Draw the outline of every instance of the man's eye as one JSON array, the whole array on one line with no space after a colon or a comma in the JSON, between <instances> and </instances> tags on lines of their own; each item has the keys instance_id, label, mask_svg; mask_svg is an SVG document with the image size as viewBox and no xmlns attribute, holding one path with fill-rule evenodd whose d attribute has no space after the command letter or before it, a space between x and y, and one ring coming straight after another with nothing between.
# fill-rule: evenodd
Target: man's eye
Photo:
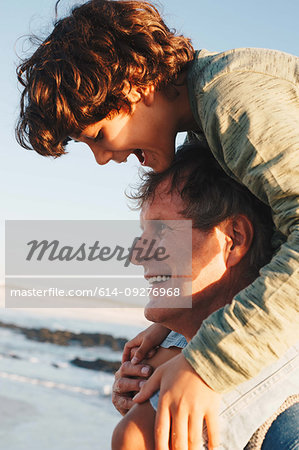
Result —
<instances>
[{"instance_id":1,"label":"man's eye","mask_svg":"<svg viewBox=\"0 0 299 450\"><path fill-rule=\"evenodd\" d=\"M101 130L99 130L98 134L96 136L93 140L95 141L93 142L101 141L99 140L103 139L103 131Z\"/></svg>"},{"instance_id":2,"label":"man's eye","mask_svg":"<svg viewBox=\"0 0 299 450\"><path fill-rule=\"evenodd\" d=\"M157 224L157 228L156 229L158 234L162 234L165 230L169 228L166 224L162 222L158 222Z\"/></svg>"}]
</instances>

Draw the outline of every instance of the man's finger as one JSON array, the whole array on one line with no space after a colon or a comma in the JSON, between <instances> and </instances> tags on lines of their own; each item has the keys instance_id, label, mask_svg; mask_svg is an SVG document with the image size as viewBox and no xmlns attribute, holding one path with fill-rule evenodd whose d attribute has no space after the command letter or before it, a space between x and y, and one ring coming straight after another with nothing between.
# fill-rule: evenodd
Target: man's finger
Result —
<instances>
[{"instance_id":1,"label":"man's finger","mask_svg":"<svg viewBox=\"0 0 299 450\"><path fill-rule=\"evenodd\" d=\"M125 363L123 362L128 361L130 360L131 350L129 346L125 345L122 356L122 361L120 362Z\"/></svg>"},{"instance_id":2,"label":"man's finger","mask_svg":"<svg viewBox=\"0 0 299 450\"><path fill-rule=\"evenodd\" d=\"M136 337L126 343L124 347L122 358L122 362L129 361L131 358L131 352L132 348L137 347L141 344L140 338L138 334Z\"/></svg>"},{"instance_id":3,"label":"man's finger","mask_svg":"<svg viewBox=\"0 0 299 450\"><path fill-rule=\"evenodd\" d=\"M142 403L148 399L158 390L160 386L161 378L162 374L159 368L158 368L148 380L144 382L139 393L135 395L136 396L132 399L137 403Z\"/></svg>"},{"instance_id":4,"label":"man's finger","mask_svg":"<svg viewBox=\"0 0 299 450\"><path fill-rule=\"evenodd\" d=\"M130 397L122 396L119 395L115 393L112 393L112 402L116 409L123 415L125 415L134 405L134 403Z\"/></svg>"},{"instance_id":5,"label":"man's finger","mask_svg":"<svg viewBox=\"0 0 299 450\"><path fill-rule=\"evenodd\" d=\"M146 358L147 359L149 359L153 357L157 352L157 348L151 350L147 353Z\"/></svg>"},{"instance_id":6,"label":"man's finger","mask_svg":"<svg viewBox=\"0 0 299 450\"><path fill-rule=\"evenodd\" d=\"M205 417L208 435L208 446L209 450L211 450L219 446L220 444L219 420L219 416L213 412L214 410L208 412Z\"/></svg>"},{"instance_id":7,"label":"man's finger","mask_svg":"<svg viewBox=\"0 0 299 450\"><path fill-rule=\"evenodd\" d=\"M148 357L148 352L152 350L152 344L150 340L145 337L143 342L142 343L137 349L134 354L134 356L132 359L132 363L135 364L139 363L141 361L147 357Z\"/></svg>"},{"instance_id":8,"label":"man's finger","mask_svg":"<svg viewBox=\"0 0 299 450\"><path fill-rule=\"evenodd\" d=\"M117 393L118 394L123 394L131 392L136 392L140 390L140 379L122 378L118 378L120 379L116 379L113 385L113 392Z\"/></svg>"},{"instance_id":9,"label":"man's finger","mask_svg":"<svg viewBox=\"0 0 299 450\"><path fill-rule=\"evenodd\" d=\"M169 437L171 424L171 420L169 412L169 408L165 401L160 396L159 400L155 423L155 450L169 450L170 439Z\"/></svg>"},{"instance_id":10,"label":"man's finger","mask_svg":"<svg viewBox=\"0 0 299 450\"><path fill-rule=\"evenodd\" d=\"M118 371L117 378L120 377L134 376L137 377L145 378L150 376L152 372L152 370L151 366L142 364L136 365L132 364L130 361L126 361L128 362L123 363Z\"/></svg>"}]
</instances>

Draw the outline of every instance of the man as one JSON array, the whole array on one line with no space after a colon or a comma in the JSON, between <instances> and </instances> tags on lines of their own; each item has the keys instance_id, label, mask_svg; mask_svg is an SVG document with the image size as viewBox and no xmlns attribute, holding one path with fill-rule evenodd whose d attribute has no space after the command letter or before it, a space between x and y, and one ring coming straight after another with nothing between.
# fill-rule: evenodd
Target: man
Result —
<instances>
[{"instance_id":1,"label":"man","mask_svg":"<svg viewBox=\"0 0 299 450\"><path fill-rule=\"evenodd\" d=\"M177 333L171 333L161 346L172 349L160 348L155 356L146 362L155 367L178 354L179 350L190 341L204 320L212 313L230 303L237 292L250 284L260 270L272 257L271 239L273 231L273 224L269 208L254 197L245 187L238 184L226 175L206 149L191 145L183 148L177 153L175 161L167 171L160 174L150 173L136 196L141 207L141 224L144 231L142 238L149 242L154 238L157 246L164 246L170 258L163 262L133 259L134 264L143 264L144 275L155 288L168 290L178 286L177 265L181 265L179 248L183 248L184 244L181 233L181 220L192 219L192 308L177 307L175 295L172 299L174 307L165 308L163 298L152 296L145 308L145 316L149 319L179 333L185 337L185 344ZM288 397L299 391L293 356L298 360L297 351L292 349L277 363L269 367L256 377L243 384L236 390L223 397L221 407L221 447L230 450L243 448L255 430L273 414ZM154 449L154 425L158 399L157 393L147 402L133 407L116 428L112 441L112 449L130 449L134 441L134 449ZM173 448L181 448L174 434L169 439ZM199 448L200 442L194 437L193 448ZM184 277L180 285L182 290L188 281ZM195 423L199 418L195 413L191 419ZM221 400L215 396L215 402Z\"/></svg>"}]
</instances>

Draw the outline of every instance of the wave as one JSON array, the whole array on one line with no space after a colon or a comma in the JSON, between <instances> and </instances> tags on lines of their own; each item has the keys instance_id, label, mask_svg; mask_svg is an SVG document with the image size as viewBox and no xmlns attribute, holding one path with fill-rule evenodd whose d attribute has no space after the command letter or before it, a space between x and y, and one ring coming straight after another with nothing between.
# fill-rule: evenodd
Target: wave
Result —
<instances>
[{"instance_id":1,"label":"wave","mask_svg":"<svg viewBox=\"0 0 299 450\"><path fill-rule=\"evenodd\" d=\"M51 389L57 389L66 391L71 392L78 393L90 396L98 396L102 394L99 390L82 388L83 387L78 386L66 385L68 384L54 382L50 380L42 380L37 378L33 378L22 375L14 374L0 371L0 377L6 379L23 383L27 383L33 385L39 385ZM103 389L104 395L111 395L107 388Z\"/></svg>"}]
</instances>

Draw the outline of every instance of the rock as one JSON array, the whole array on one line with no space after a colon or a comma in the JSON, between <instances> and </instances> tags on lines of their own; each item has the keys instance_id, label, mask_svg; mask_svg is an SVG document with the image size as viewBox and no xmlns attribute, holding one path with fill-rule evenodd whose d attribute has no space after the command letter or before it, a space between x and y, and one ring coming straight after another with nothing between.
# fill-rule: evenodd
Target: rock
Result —
<instances>
[{"instance_id":1,"label":"rock","mask_svg":"<svg viewBox=\"0 0 299 450\"><path fill-rule=\"evenodd\" d=\"M98 371L102 371L115 374L114 373L119 369L121 363L118 361L109 361L101 359L97 359L92 361L84 360L83 360L79 358L74 359L69 362L74 365L79 367Z\"/></svg>"},{"instance_id":2,"label":"rock","mask_svg":"<svg viewBox=\"0 0 299 450\"><path fill-rule=\"evenodd\" d=\"M124 338L116 338L109 334L95 333L89 333L85 332L79 333L75 333L68 331L57 330L53 331L46 328L28 328L6 323L0 322L0 326L4 328L8 328L25 335L28 339L43 342L48 342L53 344L66 346L74 344L84 346L82 347L104 346L108 347L115 351L122 351L127 340Z\"/></svg>"}]
</instances>

